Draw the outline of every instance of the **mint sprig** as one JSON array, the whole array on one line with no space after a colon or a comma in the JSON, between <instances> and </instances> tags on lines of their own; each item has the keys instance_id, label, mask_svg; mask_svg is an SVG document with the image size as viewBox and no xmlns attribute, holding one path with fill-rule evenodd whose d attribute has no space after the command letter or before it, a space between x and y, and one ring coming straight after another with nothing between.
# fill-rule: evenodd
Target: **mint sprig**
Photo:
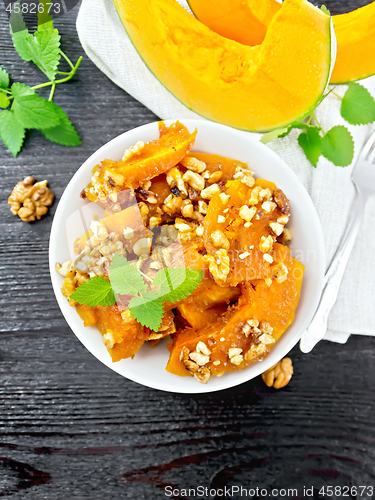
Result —
<instances>
[{"instance_id":1,"label":"mint sprig","mask_svg":"<svg viewBox=\"0 0 375 500\"><path fill-rule=\"evenodd\" d=\"M117 294L126 295L136 295L140 293L146 292L147 288L142 275L138 268L134 267L126 258L118 254L115 254L111 262L109 274L110 281L113 288Z\"/></svg>"},{"instance_id":2,"label":"mint sprig","mask_svg":"<svg viewBox=\"0 0 375 500\"><path fill-rule=\"evenodd\" d=\"M5 69L0 68L0 105L5 111L0 112L0 138L15 157L21 150L27 129L39 129L48 140L64 146L77 146L81 145L81 140L73 125L62 108L52 102L56 86L70 80L76 72L81 62L81 56L75 66L60 48L60 36L58 30L54 28L52 18L45 16L44 23L39 25L38 29L33 35L28 32L21 10L17 13L13 10L11 14L10 31L15 49L24 61L32 61L49 80L41 84L31 87L19 82L14 82L10 87L10 78ZM41 98L35 91L39 89L51 87L50 94L48 99ZM70 72L58 71L61 57L70 65ZM57 79L57 75L63 75L63 78Z\"/></svg>"},{"instance_id":3,"label":"mint sprig","mask_svg":"<svg viewBox=\"0 0 375 500\"><path fill-rule=\"evenodd\" d=\"M358 83L351 83L342 99L341 106L341 115L347 122L354 125L368 124L375 121L375 101L367 89Z\"/></svg>"},{"instance_id":4,"label":"mint sprig","mask_svg":"<svg viewBox=\"0 0 375 500\"><path fill-rule=\"evenodd\" d=\"M110 283L104 278L97 276L81 284L69 297L81 304L85 304L89 306L97 306L99 305L105 307L115 305L116 302L114 293Z\"/></svg>"},{"instance_id":5,"label":"mint sprig","mask_svg":"<svg viewBox=\"0 0 375 500\"><path fill-rule=\"evenodd\" d=\"M189 296L199 285L203 278L203 271L173 267L160 269L152 281L152 290L148 291L141 271L123 256L115 254L110 264L109 281L103 278L94 277L80 285L70 296L76 302L94 307L98 305L107 306L115 305L117 295L130 295L129 310L134 319L144 326L158 332L164 313L164 302L170 302L175 303Z\"/></svg>"},{"instance_id":6,"label":"mint sprig","mask_svg":"<svg viewBox=\"0 0 375 500\"><path fill-rule=\"evenodd\" d=\"M338 125L325 132L318 121L314 112L309 117L299 122L294 122L290 126L278 129L267 133L262 136L261 141L265 144L277 138L282 138L286 136L294 129L301 129L305 130L298 136L298 142L310 162L315 168L321 155L331 161L334 165L342 167L348 166L352 163L354 155L354 142L352 136L347 128L343 125ZM375 121L375 100L365 87L357 83L350 83L344 97L335 94L333 88L328 91L319 102L317 106L332 92L341 100L341 116L349 123L353 125L369 124ZM315 125L310 124L314 119Z\"/></svg>"}]
</instances>

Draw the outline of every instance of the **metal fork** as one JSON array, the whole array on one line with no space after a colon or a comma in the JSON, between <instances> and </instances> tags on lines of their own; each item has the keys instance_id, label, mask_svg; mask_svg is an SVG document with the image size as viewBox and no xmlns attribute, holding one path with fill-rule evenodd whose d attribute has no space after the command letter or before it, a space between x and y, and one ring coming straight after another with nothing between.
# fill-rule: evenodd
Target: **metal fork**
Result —
<instances>
[{"instance_id":1,"label":"metal fork","mask_svg":"<svg viewBox=\"0 0 375 500\"><path fill-rule=\"evenodd\" d=\"M343 239L329 268L325 276L321 298L318 307L312 320L308 328L302 335L300 343L300 348L302 352L306 353L310 352L319 341L322 340L327 330L328 318L329 314L337 299L339 288L363 217L366 204L370 195L375 194L375 131L367 141L358 158L351 177L357 192L357 202L354 214Z\"/></svg>"}]
</instances>

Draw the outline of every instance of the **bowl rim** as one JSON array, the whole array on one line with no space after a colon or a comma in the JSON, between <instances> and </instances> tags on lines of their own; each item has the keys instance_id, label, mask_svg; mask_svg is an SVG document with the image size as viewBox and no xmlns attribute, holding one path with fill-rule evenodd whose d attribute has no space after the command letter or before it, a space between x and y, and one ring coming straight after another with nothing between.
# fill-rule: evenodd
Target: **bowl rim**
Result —
<instances>
[{"instance_id":1,"label":"bowl rim","mask_svg":"<svg viewBox=\"0 0 375 500\"><path fill-rule=\"evenodd\" d=\"M246 376L246 369L234 373L243 375L242 377L222 379L222 383L211 388L209 383L205 385L197 383L196 387L185 387L181 385L178 390L174 387L158 382L156 377L146 381L134 373L124 374L118 366L110 360L93 352L90 347L89 336L80 336L73 323L73 315L66 314L64 310L68 300L62 295L55 267L56 258L54 255L58 229L64 217L64 211L67 200L71 197L71 190L82 171L88 169L92 170L92 164L94 157L101 155L101 159L108 158L108 151L119 141L124 140L136 132L141 133L150 129L159 123L159 120L131 129L115 137L92 153L75 172L64 190L57 207L52 224L49 242L49 266L53 290L61 312L73 333L92 355L109 368L123 377L147 387L168 392L186 394L200 394L221 391L247 382L255 378L275 364L271 356L273 349L268 356L259 362L252 364L253 372L250 376ZM204 120L179 118L175 119L162 120L168 126L178 120L189 129L201 126L207 126L213 129L230 131L245 141L264 149L270 157L280 164L287 170L288 174L299 187L311 216L314 220L314 224L317 234L318 259L314 273L318 279L314 299L311 303L310 312L306 317L299 329L300 333L291 339L282 350L282 355L277 356L278 360L282 359L299 341L303 332L308 326L317 307L322 289L325 270L325 248L322 227L315 207L308 192L298 177L282 158L269 148L248 133L217 123ZM77 314L75 308L69 306L73 314Z\"/></svg>"}]
</instances>

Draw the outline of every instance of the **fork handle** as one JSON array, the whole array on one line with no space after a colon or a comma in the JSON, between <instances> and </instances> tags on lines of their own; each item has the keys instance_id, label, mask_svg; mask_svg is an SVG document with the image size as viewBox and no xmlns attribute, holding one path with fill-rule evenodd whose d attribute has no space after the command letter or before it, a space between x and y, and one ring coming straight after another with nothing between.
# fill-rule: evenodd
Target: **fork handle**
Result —
<instances>
[{"instance_id":1,"label":"fork handle","mask_svg":"<svg viewBox=\"0 0 375 500\"><path fill-rule=\"evenodd\" d=\"M329 314L336 301L343 276L363 217L368 196L359 192L357 203L354 215L334 258L325 276L324 281L323 290L319 304L314 316L308 328L302 335L300 343L300 348L302 352L306 353L310 352L313 348L324 336L327 330Z\"/></svg>"}]
</instances>

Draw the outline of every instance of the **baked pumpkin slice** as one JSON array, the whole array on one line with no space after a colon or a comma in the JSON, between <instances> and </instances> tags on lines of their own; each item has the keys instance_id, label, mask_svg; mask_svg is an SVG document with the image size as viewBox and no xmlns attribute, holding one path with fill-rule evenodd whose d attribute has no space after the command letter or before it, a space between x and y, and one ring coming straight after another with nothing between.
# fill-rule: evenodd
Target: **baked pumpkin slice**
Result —
<instances>
[{"instance_id":1,"label":"baked pumpkin slice","mask_svg":"<svg viewBox=\"0 0 375 500\"><path fill-rule=\"evenodd\" d=\"M274 250L273 282L268 286L264 280L257 281L253 285L247 284L242 286L242 294L235 306L231 306L226 313L216 322L198 330L187 328L178 331L169 345L170 355L167 367L167 371L176 375L185 376L193 375L201 382L207 383L211 375L217 375L242 369L258 360L263 359L270 351L275 343L293 321L300 295L304 270L304 266L291 256L288 248L276 242Z\"/></svg>"},{"instance_id":2,"label":"baked pumpkin slice","mask_svg":"<svg viewBox=\"0 0 375 500\"><path fill-rule=\"evenodd\" d=\"M240 129L259 132L285 126L307 114L314 108L328 84L331 66L331 18L305 0L286 0L280 10L271 20L266 37L261 45L254 47L240 44L216 34L192 16L174 0L113 0L118 14L133 44L148 67L164 86L178 99L190 109L207 118Z\"/></svg>"},{"instance_id":3,"label":"baked pumpkin slice","mask_svg":"<svg viewBox=\"0 0 375 500\"><path fill-rule=\"evenodd\" d=\"M209 202L207 213L204 222L204 243L207 253L205 257L209 265L209 269L217 283L223 286L235 286L240 283L251 280L271 278L272 252L273 246L277 238L284 231L284 225L289 221L289 202L281 190L277 189L274 183L259 179L255 180L241 171L237 172L243 174L242 179L227 182L225 193L216 193ZM243 179L249 184L244 184Z\"/></svg>"},{"instance_id":4,"label":"baked pumpkin slice","mask_svg":"<svg viewBox=\"0 0 375 500\"><path fill-rule=\"evenodd\" d=\"M143 184L157 176L168 171L181 161L192 148L196 139L197 129L192 133L182 124L178 121L167 128L163 122L159 122L159 139L145 143L141 141L125 152L121 161L105 160L94 169L94 173L91 181L84 191L83 196L92 201L106 200L109 194L122 191L129 188L136 189Z\"/></svg>"}]
</instances>

